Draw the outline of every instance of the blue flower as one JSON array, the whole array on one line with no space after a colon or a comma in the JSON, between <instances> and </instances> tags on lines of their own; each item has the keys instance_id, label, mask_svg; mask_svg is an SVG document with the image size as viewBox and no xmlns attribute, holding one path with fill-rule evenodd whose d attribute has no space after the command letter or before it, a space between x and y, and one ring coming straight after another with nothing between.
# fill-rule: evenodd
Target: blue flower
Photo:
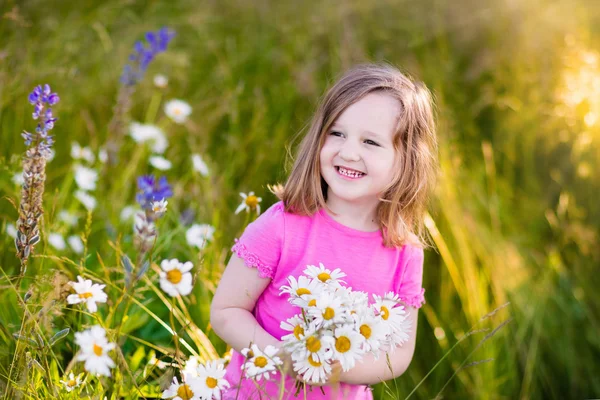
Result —
<instances>
[{"instance_id":1,"label":"blue flower","mask_svg":"<svg viewBox=\"0 0 600 400\"><path fill-rule=\"evenodd\" d=\"M124 68L121 78L121 83L126 86L133 86L142 79L149 65L156 55L166 50L171 39L175 36L174 32L165 27L155 32L151 31L146 33L145 37L147 44L142 41L137 41L134 46L134 51L129 57L131 64L127 64Z\"/></svg>"},{"instance_id":2,"label":"blue flower","mask_svg":"<svg viewBox=\"0 0 600 400\"><path fill-rule=\"evenodd\" d=\"M40 120L36 128L36 135L30 133L26 131L22 132L22 136L25 140L25 145L28 146L38 139L40 150L44 151L49 150L54 142L53 137L48 134L50 130L52 130L57 119L53 115L52 109L50 107L58 103L60 99L57 94L52 92L49 84L43 84L35 87L28 97L29 102L35 107L31 117L35 120Z\"/></svg>"},{"instance_id":3,"label":"blue flower","mask_svg":"<svg viewBox=\"0 0 600 400\"><path fill-rule=\"evenodd\" d=\"M157 182L153 175L147 175L143 176L139 176L137 180L138 192L136 196L136 200L143 209L150 209L154 201L158 201L172 197L173 193L171 187L167 182L166 177L161 177Z\"/></svg>"}]
</instances>

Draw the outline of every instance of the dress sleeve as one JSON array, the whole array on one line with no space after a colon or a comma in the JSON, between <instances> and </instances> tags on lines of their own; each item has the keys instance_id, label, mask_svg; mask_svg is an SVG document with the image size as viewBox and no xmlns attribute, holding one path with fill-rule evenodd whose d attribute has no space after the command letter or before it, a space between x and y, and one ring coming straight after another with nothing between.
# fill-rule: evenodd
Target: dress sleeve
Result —
<instances>
[{"instance_id":1,"label":"dress sleeve","mask_svg":"<svg viewBox=\"0 0 600 400\"><path fill-rule=\"evenodd\" d=\"M423 249L416 247L410 247L407 261L402 273L402 277L400 282L400 286L397 292L402 302L409 306L420 308L425 302L424 294L425 290L422 286L423 273L424 253Z\"/></svg>"},{"instance_id":2,"label":"dress sleeve","mask_svg":"<svg viewBox=\"0 0 600 400\"><path fill-rule=\"evenodd\" d=\"M235 243L231 250L239 257L244 260L246 266L253 268L257 268L259 276L263 278L273 278L280 259L284 240L284 210L282 201L273 205L254 221L248 225L239 239L235 239Z\"/></svg>"}]
</instances>

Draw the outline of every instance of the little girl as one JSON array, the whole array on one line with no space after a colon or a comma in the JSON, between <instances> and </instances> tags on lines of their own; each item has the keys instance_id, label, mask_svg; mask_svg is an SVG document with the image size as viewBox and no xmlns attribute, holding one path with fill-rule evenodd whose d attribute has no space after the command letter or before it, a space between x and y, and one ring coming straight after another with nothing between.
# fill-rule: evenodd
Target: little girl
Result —
<instances>
[{"instance_id":1,"label":"little girl","mask_svg":"<svg viewBox=\"0 0 600 400\"><path fill-rule=\"evenodd\" d=\"M408 368L414 352L418 310L424 302L422 282L424 236L423 223L426 201L432 187L437 166L437 146L430 93L422 83L411 80L392 66L367 64L356 67L346 73L325 95L300 146L292 171L284 187L274 190L280 200L250 224L232 248L233 254L225 270L211 305L211 321L214 331L235 350L225 376L231 386L224 399L279 399L282 379L279 373L269 382L241 379L244 358L239 352L253 343L263 350L268 344L282 348L281 337L290 333L279 325L299 312L280 292L280 286L288 284L287 278L302 275L307 266L322 263L330 270L338 268L345 273L345 287L381 296L390 291L397 293L408 311L411 323L410 340L389 354L391 369L385 356L376 359L368 353L346 373L335 367L330 381L321 388L313 387L306 391L306 399L373 399L368 385L397 377ZM304 391L295 397L294 376L286 376L283 399L304 398ZM285 358L283 349L279 355Z\"/></svg>"}]
</instances>

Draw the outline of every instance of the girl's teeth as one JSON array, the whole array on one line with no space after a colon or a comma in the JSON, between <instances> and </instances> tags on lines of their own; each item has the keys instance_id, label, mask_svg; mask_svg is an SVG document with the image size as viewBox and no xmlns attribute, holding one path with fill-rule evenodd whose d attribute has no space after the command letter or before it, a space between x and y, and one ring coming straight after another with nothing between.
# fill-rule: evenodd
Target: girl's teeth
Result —
<instances>
[{"instance_id":1,"label":"girl's teeth","mask_svg":"<svg viewBox=\"0 0 600 400\"><path fill-rule=\"evenodd\" d=\"M347 176L355 178L359 177L363 175L362 173L349 171L344 169L340 167L339 170L340 173Z\"/></svg>"}]
</instances>

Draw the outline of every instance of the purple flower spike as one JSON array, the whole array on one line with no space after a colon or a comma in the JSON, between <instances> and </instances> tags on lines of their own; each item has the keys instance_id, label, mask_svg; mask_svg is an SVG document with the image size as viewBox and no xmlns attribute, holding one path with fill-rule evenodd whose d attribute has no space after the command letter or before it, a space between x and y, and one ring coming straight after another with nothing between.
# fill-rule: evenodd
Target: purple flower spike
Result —
<instances>
[{"instance_id":1,"label":"purple flower spike","mask_svg":"<svg viewBox=\"0 0 600 400\"><path fill-rule=\"evenodd\" d=\"M140 176L137 180L138 192L136 196L136 200L143 209L148 209L152 206L152 202L170 198L173 194L172 190L165 177L161 177L157 182L154 176L150 175L145 176Z\"/></svg>"},{"instance_id":2,"label":"purple flower spike","mask_svg":"<svg viewBox=\"0 0 600 400\"><path fill-rule=\"evenodd\" d=\"M158 32L149 31L144 35L148 45L142 41L137 41L134 46L134 52L128 57L131 64L125 65L121 78L121 83L126 86L133 86L143 78L145 72L150 64L157 54L166 51L168 44L175 34L167 28L161 28Z\"/></svg>"},{"instance_id":3,"label":"purple flower spike","mask_svg":"<svg viewBox=\"0 0 600 400\"><path fill-rule=\"evenodd\" d=\"M25 140L26 146L30 146L35 141L41 150L47 150L49 151L54 141L48 133L54 126L56 120L50 107L58 102L59 98L56 93L52 93L50 85L45 84L36 86L28 96L28 100L34 107L34 111L31 116L35 121L41 118L42 122L38 123L35 131L35 135L25 131L22 136Z\"/></svg>"}]
</instances>

